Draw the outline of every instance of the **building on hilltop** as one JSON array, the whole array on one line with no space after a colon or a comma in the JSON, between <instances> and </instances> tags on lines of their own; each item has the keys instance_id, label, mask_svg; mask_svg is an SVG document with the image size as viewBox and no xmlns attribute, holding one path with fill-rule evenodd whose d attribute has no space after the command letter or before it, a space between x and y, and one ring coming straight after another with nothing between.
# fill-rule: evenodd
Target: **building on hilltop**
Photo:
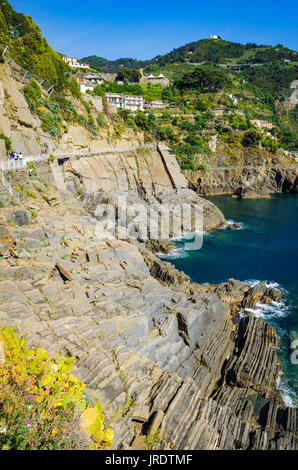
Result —
<instances>
[{"instance_id":1,"label":"building on hilltop","mask_svg":"<svg viewBox=\"0 0 298 470\"><path fill-rule=\"evenodd\" d=\"M219 39L221 38L217 35L210 34L209 39Z\"/></svg>"},{"instance_id":2,"label":"building on hilltop","mask_svg":"<svg viewBox=\"0 0 298 470\"><path fill-rule=\"evenodd\" d=\"M107 101L108 105L115 109L116 108L124 110L135 111L141 110L142 112L144 109L144 101L142 96L128 95L127 95L120 93L119 94L113 93L105 93L105 97Z\"/></svg>"},{"instance_id":3,"label":"building on hilltop","mask_svg":"<svg viewBox=\"0 0 298 470\"><path fill-rule=\"evenodd\" d=\"M156 76L152 74L148 75L144 75L143 70L144 69L140 69L141 79L140 77L139 83L142 84L150 84L148 83L160 85L163 87L166 87L170 85L170 80L162 74L160 74L157 76Z\"/></svg>"},{"instance_id":4,"label":"building on hilltop","mask_svg":"<svg viewBox=\"0 0 298 470\"><path fill-rule=\"evenodd\" d=\"M65 62L72 68L78 68L89 69L90 67L90 65L88 64L84 64L80 63L77 59L72 57L64 56L63 58L64 62Z\"/></svg>"}]
</instances>

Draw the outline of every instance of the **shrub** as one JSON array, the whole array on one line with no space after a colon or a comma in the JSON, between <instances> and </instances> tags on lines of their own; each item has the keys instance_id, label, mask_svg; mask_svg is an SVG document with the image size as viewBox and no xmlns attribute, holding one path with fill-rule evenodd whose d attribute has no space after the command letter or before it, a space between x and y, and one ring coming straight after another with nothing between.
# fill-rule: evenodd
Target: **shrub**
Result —
<instances>
[{"instance_id":1,"label":"shrub","mask_svg":"<svg viewBox=\"0 0 298 470\"><path fill-rule=\"evenodd\" d=\"M5 142L6 152L8 153L12 151L12 143L11 139L7 137L3 134L0 134L0 139L3 139Z\"/></svg>"},{"instance_id":2,"label":"shrub","mask_svg":"<svg viewBox=\"0 0 298 470\"><path fill-rule=\"evenodd\" d=\"M103 128L108 127L107 123L104 118L102 113L99 113L97 117L97 122L99 126Z\"/></svg>"},{"instance_id":3,"label":"shrub","mask_svg":"<svg viewBox=\"0 0 298 470\"><path fill-rule=\"evenodd\" d=\"M262 146L270 151L270 152L275 153L276 153L278 149L278 145L276 141L270 137L268 135L262 142Z\"/></svg>"},{"instance_id":4,"label":"shrub","mask_svg":"<svg viewBox=\"0 0 298 470\"><path fill-rule=\"evenodd\" d=\"M31 170L36 170L36 168L33 162L27 162L27 164L26 164L28 169Z\"/></svg>"},{"instance_id":5,"label":"shrub","mask_svg":"<svg viewBox=\"0 0 298 470\"><path fill-rule=\"evenodd\" d=\"M4 63L4 59L3 54L4 50L2 46L0 46L0 63Z\"/></svg>"},{"instance_id":6,"label":"shrub","mask_svg":"<svg viewBox=\"0 0 298 470\"><path fill-rule=\"evenodd\" d=\"M196 167L197 171L198 170L206 171L207 169L207 165L205 164L198 164Z\"/></svg>"},{"instance_id":7,"label":"shrub","mask_svg":"<svg viewBox=\"0 0 298 470\"><path fill-rule=\"evenodd\" d=\"M55 104L59 106L58 107L60 110L62 115L65 120L66 121L71 123L76 122L78 118L78 114L75 108L71 102L64 97L60 96L55 99Z\"/></svg>"},{"instance_id":8,"label":"shrub","mask_svg":"<svg viewBox=\"0 0 298 470\"><path fill-rule=\"evenodd\" d=\"M40 348L30 350L23 338L18 339L11 329L3 328L0 331L0 339L3 343L5 353L4 362L0 363L0 431L0 450L50 450L73 449L105 449L112 445L113 431L104 427L104 417L101 406L98 402L92 407L84 400L82 391L86 387L70 373L74 359L56 356L49 358L46 351Z\"/></svg>"},{"instance_id":9,"label":"shrub","mask_svg":"<svg viewBox=\"0 0 298 470\"><path fill-rule=\"evenodd\" d=\"M227 116L232 128L243 130L247 130L250 126L250 124L246 117L241 114L232 114Z\"/></svg>"},{"instance_id":10,"label":"shrub","mask_svg":"<svg viewBox=\"0 0 298 470\"><path fill-rule=\"evenodd\" d=\"M10 204L14 206L17 206L18 204L18 202L16 200L12 199L11 201L10 199Z\"/></svg>"},{"instance_id":11,"label":"shrub","mask_svg":"<svg viewBox=\"0 0 298 470\"><path fill-rule=\"evenodd\" d=\"M26 196L28 197L32 197L33 199L37 199L37 195L32 191L31 190L27 190L26 192Z\"/></svg>"},{"instance_id":12,"label":"shrub","mask_svg":"<svg viewBox=\"0 0 298 470\"><path fill-rule=\"evenodd\" d=\"M45 114L41 116L41 120L42 122L41 126L44 131L49 133L54 137L59 136L60 134L60 129L59 124L61 120L57 115L51 114Z\"/></svg>"},{"instance_id":13,"label":"shrub","mask_svg":"<svg viewBox=\"0 0 298 470\"><path fill-rule=\"evenodd\" d=\"M242 145L245 147L255 146L259 144L261 140L261 136L259 132L254 130L250 130L246 132L245 132L242 139Z\"/></svg>"},{"instance_id":14,"label":"shrub","mask_svg":"<svg viewBox=\"0 0 298 470\"><path fill-rule=\"evenodd\" d=\"M40 88L38 84L35 80L31 79L28 85L24 86L23 93L27 102L32 110L36 110L38 107L40 103L41 97L41 92Z\"/></svg>"}]
</instances>

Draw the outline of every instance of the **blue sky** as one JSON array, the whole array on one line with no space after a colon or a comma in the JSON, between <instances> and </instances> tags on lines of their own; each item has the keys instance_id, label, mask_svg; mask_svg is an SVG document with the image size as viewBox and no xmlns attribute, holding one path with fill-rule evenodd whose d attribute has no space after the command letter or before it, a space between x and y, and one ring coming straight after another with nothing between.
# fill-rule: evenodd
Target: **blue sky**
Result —
<instances>
[{"instance_id":1,"label":"blue sky","mask_svg":"<svg viewBox=\"0 0 298 470\"><path fill-rule=\"evenodd\" d=\"M145 0L114 1L103 0L10 0L16 10L23 12L32 17L41 28L42 32L52 47L60 52L79 58L93 54L110 59L125 57L144 59L152 58L159 54L163 54L186 43L208 37L210 33L217 34L224 39L241 43L252 42L267 44L281 44L298 51L298 2L291 0L280 1L256 0L244 1L202 0Z\"/></svg>"}]
</instances>

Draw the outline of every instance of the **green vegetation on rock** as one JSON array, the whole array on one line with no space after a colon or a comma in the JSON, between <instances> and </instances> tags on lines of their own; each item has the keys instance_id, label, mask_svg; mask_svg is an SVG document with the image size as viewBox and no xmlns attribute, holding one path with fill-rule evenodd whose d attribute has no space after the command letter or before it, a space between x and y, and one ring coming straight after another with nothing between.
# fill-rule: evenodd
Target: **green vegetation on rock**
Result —
<instances>
[{"instance_id":1,"label":"green vegetation on rock","mask_svg":"<svg viewBox=\"0 0 298 470\"><path fill-rule=\"evenodd\" d=\"M41 34L40 28L33 22L32 18L17 12L11 7L7 0L1 0L0 7L0 42L9 46L9 54L18 64L31 73L37 75L43 79L49 84L54 86L58 90L74 87L68 75L69 69L68 65L62 59L59 54L51 48Z\"/></svg>"},{"instance_id":2,"label":"green vegetation on rock","mask_svg":"<svg viewBox=\"0 0 298 470\"><path fill-rule=\"evenodd\" d=\"M49 358L46 351L40 348L29 349L24 338L18 338L11 329L3 327L0 331L0 344L3 355L0 361L0 450L44 450L105 449L111 446L113 438L113 431L104 425L104 417L101 406L98 402L91 407L83 395L84 385L70 373L75 359L56 356Z\"/></svg>"}]
</instances>

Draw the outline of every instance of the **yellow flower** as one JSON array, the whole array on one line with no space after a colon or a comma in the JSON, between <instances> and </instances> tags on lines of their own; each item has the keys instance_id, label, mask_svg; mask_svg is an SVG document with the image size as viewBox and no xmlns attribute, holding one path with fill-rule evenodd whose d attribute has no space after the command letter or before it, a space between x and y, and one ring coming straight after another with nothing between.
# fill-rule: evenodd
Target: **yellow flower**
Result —
<instances>
[{"instance_id":1,"label":"yellow flower","mask_svg":"<svg viewBox=\"0 0 298 470\"><path fill-rule=\"evenodd\" d=\"M108 443L112 443L112 442L114 438L114 431L112 429L108 428L107 428L105 432L105 441Z\"/></svg>"},{"instance_id":2,"label":"yellow flower","mask_svg":"<svg viewBox=\"0 0 298 470\"><path fill-rule=\"evenodd\" d=\"M97 413L96 409L92 408L88 408L82 413L81 417L80 422L81 429L84 431L88 430L96 421L97 419Z\"/></svg>"},{"instance_id":3,"label":"yellow flower","mask_svg":"<svg viewBox=\"0 0 298 470\"><path fill-rule=\"evenodd\" d=\"M52 431L52 435L55 436L59 431L59 429L58 428L54 428Z\"/></svg>"}]
</instances>

